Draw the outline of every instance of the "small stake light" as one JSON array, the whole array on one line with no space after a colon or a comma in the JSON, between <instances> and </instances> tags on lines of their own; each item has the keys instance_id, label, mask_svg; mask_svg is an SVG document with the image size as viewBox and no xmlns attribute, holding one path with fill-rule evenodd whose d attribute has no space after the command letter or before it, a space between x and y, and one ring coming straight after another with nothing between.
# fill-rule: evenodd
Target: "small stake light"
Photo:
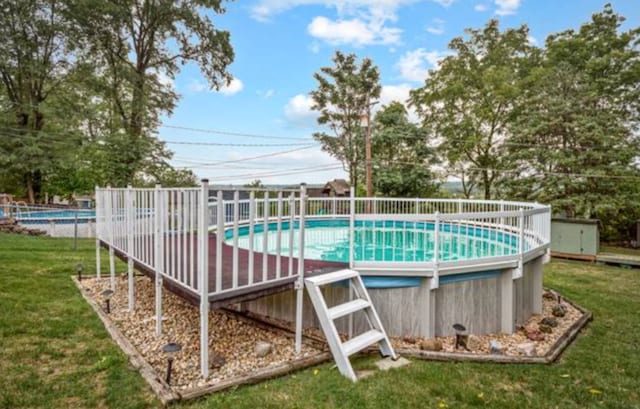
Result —
<instances>
[{"instance_id":1,"label":"small stake light","mask_svg":"<svg viewBox=\"0 0 640 409\"><path fill-rule=\"evenodd\" d=\"M82 263L78 263L77 265L76 263L76 267L77 277L78 281L82 281L82 275L83 269L84 267Z\"/></svg>"},{"instance_id":2,"label":"small stake light","mask_svg":"<svg viewBox=\"0 0 640 409\"><path fill-rule=\"evenodd\" d=\"M463 334L466 330L466 327L461 324L457 323L453 325L453 327L456 332L455 350L456 349L460 347L467 349L466 340L467 336Z\"/></svg>"},{"instance_id":3,"label":"small stake light","mask_svg":"<svg viewBox=\"0 0 640 409\"><path fill-rule=\"evenodd\" d=\"M106 311L109 315L110 311L110 300L114 293L112 290L108 289L106 290L104 290L101 294L104 300L105 300L106 307Z\"/></svg>"},{"instance_id":4,"label":"small stake light","mask_svg":"<svg viewBox=\"0 0 640 409\"><path fill-rule=\"evenodd\" d=\"M177 343L172 342L163 346L162 350L167 357L168 362L166 378L166 384L170 385L171 376L173 361L176 355L181 351L182 347L181 345Z\"/></svg>"}]
</instances>

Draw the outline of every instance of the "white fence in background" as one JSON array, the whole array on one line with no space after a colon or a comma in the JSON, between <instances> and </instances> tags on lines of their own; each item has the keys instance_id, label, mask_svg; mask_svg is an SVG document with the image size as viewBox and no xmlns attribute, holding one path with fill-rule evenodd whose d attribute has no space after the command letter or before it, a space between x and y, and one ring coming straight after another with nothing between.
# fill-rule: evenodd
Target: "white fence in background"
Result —
<instances>
[{"instance_id":1,"label":"white fence in background","mask_svg":"<svg viewBox=\"0 0 640 409\"><path fill-rule=\"evenodd\" d=\"M47 205L32 205L12 203L8 204L0 205L0 217L7 217L15 219L19 224L27 228L40 230L53 237L61 237L92 238L96 236L96 227L95 214L92 209L77 208L69 207L54 207Z\"/></svg>"},{"instance_id":2,"label":"white fence in background","mask_svg":"<svg viewBox=\"0 0 640 409\"><path fill-rule=\"evenodd\" d=\"M110 250L111 284L115 289L114 255L116 251L129 262L129 309L134 309L133 264L137 263L156 273L156 331L161 334L162 284L165 279L200 298L201 327L201 373L208 376L208 301L213 297L267 283L296 280L297 294L296 329L296 349L300 351L302 328L302 296L305 258L306 222L311 219L342 219L348 221L349 265L364 274L385 275L399 274L432 277L432 287L437 288L439 274L513 267L514 278L520 278L525 261L549 252L551 208L543 205L521 202L445 199L356 198L352 192L350 197L307 198L305 189L285 190L245 190L242 199L239 190L225 197L225 191L210 192L207 181L198 188L96 188L97 246L104 245ZM355 246L356 236L382 238L381 242L400 240L403 251L380 257ZM452 247L469 247L468 236L475 240L476 231L479 236L473 246L483 246L492 240L496 246L489 251L472 253L466 260L450 257ZM239 241L240 234L249 236L248 248L240 248ZM263 233L261 242L255 240L256 234L275 230L275 237ZM98 247L97 264L99 272L100 252ZM209 251L216 256L209 260Z\"/></svg>"}]
</instances>

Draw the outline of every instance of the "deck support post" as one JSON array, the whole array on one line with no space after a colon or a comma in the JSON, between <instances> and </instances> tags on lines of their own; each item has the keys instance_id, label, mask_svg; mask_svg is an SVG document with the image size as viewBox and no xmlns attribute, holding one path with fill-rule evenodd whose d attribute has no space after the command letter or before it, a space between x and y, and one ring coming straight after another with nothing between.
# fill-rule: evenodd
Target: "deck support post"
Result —
<instances>
[{"instance_id":1,"label":"deck support post","mask_svg":"<svg viewBox=\"0 0 640 409\"><path fill-rule=\"evenodd\" d=\"M427 278L426 283L422 284L428 286L425 292L427 299L428 308L426 312L428 320L425 337L428 338L432 338L436 336L435 332L436 316L436 303L437 291L432 290L431 283L434 278Z\"/></svg>"},{"instance_id":2,"label":"deck support post","mask_svg":"<svg viewBox=\"0 0 640 409\"><path fill-rule=\"evenodd\" d=\"M155 226L154 233L155 255L155 304L156 326L156 336L160 337L162 333L162 275L164 268L164 237L163 224L166 218L165 211L163 204L161 186L156 183L154 194L154 204L155 210L154 215Z\"/></svg>"},{"instance_id":3,"label":"deck support post","mask_svg":"<svg viewBox=\"0 0 640 409\"><path fill-rule=\"evenodd\" d=\"M296 320L295 343L295 349L296 353L300 353L302 349L302 337L303 315L303 302L304 280L304 257L305 235L306 190L305 185L301 186L300 195L299 226L299 247L298 270L298 278L296 284Z\"/></svg>"},{"instance_id":4,"label":"deck support post","mask_svg":"<svg viewBox=\"0 0 640 409\"><path fill-rule=\"evenodd\" d=\"M109 255L110 275L110 288L113 292L114 291L116 290L115 269L115 254L113 246L109 246Z\"/></svg>"},{"instance_id":5,"label":"deck support post","mask_svg":"<svg viewBox=\"0 0 640 409\"><path fill-rule=\"evenodd\" d=\"M96 240L96 275L97 279L101 279L101 251L100 240L98 237Z\"/></svg>"},{"instance_id":6,"label":"deck support post","mask_svg":"<svg viewBox=\"0 0 640 409\"><path fill-rule=\"evenodd\" d=\"M203 179L201 184L200 201L199 200L200 208L198 232L198 265L199 267L198 288L200 292L200 370L202 378L207 378L209 375L209 344L208 340L209 324L209 308L208 251L208 194L209 188L207 179ZM218 240L221 240L220 234L218 231ZM237 191L235 204L237 205Z\"/></svg>"},{"instance_id":7,"label":"deck support post","mask_svg":"<svg viewBox=\"0 0 640 409\"><path fill-rule=\"evenodd\" d=\"M512 334L515 330L515 285L513 277L514 272L510 268L502 272L499 279L500 281L501 295L500 299L501 319L501 332L507 334Z\"/></svg>"},{"instance_id":8,"label":"deck support post","mask_svg":"<svg viewBox=\"0 0 640 409\"><path fill-rule=\"evenodd\" d=\"M255 191L251 190L249 198L249 247L248 270L248 283L249 285L253 284L254 280L254 251L255 229L256 208L255 197Z\"/></svg>"},{"instance_id":9,"label":"deck support post","mask_svg":"<svg viewBox=\"0 0 640 409\"><path fill-rule=\"evenodd\" d=\"M538 314L542 314L543 284L543 274L544 254L531 261L528 265L532 269L526 273L531 275L532 299L533 300L532 309L532 313Z\"/></svg>"},{"instance_id":10,"label":"deck support post","mask_svg":"<svg viewBox=\"0 0 640 409\"><path fill-rule=\"evenodd\" d=\"M524 209L520 207L519 211L518 222L518 230L519 234L518 243L518 264L517 268L513 272L513 279L517 279L523 277L524 257L524 251L525 249L524 244L525 238L524 233L525 225L524 227L525 220Z\"/></svg>"},{"instance_id":11,"label":"deck support post","mask_svg":"<svg viewBox=\"0 0 640 409\"><path fill-rule=\"evenodd\" d=\"M133 312L135 307L134 304L134 262L133 258L134 248L134 218L135 220L133 193L131 185L128 184L126 194L126 217L127 241L128 289L128 308L129 312Z\"/></svg>"}]
</instances>

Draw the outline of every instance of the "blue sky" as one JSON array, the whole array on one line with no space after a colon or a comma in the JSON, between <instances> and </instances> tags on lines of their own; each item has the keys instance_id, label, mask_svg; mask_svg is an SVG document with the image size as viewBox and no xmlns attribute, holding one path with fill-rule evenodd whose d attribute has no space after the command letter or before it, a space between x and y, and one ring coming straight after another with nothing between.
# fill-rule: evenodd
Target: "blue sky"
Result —
<instances>
[{"instance_id":1,"label":"blue sky","mask_svg":"<svg viewBox=\"0 0 640 409\"><path fill-rule=\"evenodd\" d=\"M228 71L235 77L230 85L218 91L211 90L195 65L186 65L171 84L182 97L172 115L163 119L163 125L272 136L283 138L259 138L192 131L162 126L159 132L160 139L173 142L196 142L231 144L275 144L283 146L234 146L167 144L175 153L172 165L191 168L200 177L208 177L213 183L240 184L259 178L265 183L319 183L345 175L338 163L320 150L319 146L306 146L317 127L307 94L316 86L312 76L321 66L330 65L335 49L371 58L380 68L383 88L381 100L382 104L395 100L404 101L409 91L423 84L426 73L446 51L448 42L469 27L482 27L490 18L499 18L502 27L529 26L532 42L541 45L548 34L579 26L602 8L607 1L584 0L241 0L227 4L227 14L214 17L214 23L230 32L236 56ZM638 0L610 1L617 12L626 17L625 29L640 26L640 5ZM290 152L248 161L239 160L283 151Z\"/></svg>"}]
</instances>

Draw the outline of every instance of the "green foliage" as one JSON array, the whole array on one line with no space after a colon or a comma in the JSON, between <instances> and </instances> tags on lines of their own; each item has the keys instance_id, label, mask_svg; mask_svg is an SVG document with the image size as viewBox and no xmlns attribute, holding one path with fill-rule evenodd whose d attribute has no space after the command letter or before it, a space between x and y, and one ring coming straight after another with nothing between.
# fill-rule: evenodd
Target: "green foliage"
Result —
<instances>
[{"instance_id":1,"label":"green foliage","mask_svg":"<svg viewBox=\"0 0 640 409\"><path fill-rule=\"evenodd\" d=\"M517 169L518 176L504 183L502 188L507 196L553 204L554 212L571 217L600 218L603 222L602 238L616 240L625 236L630 221L638 217L640 205L640 173L635 165L640 141L637 134L640 109L640 53L637 48L640 37L640 28L620 33L620 26L624 19L614 13L609 5L603 11L594 15L591 21L581 26L578 31L568 30L548 37L542 61L529 76L530 87L524 95L527 108L510 124L509 155Z\"/></svg>"},{"instance_id":2,"label":"green foliage","mask_svg":"<svg viewBox=\"0 0 640 409\"><path fill-rule=\"evenodd\" d=\"M507 29L501 32L497 20L492 20L482 29L466 29L467 38L457 37L450 42L449 48L454 52L441 62L438 70L430 70L424 86L411 92L411 103L417 109L425 128L441 141L440 149L453 174L461 178L466 185L464 190L469 194L476 184L483 190L485 199L492 199L494 185L501 176L497 169L508 168L510 159L504 152L503 142L506 135L508 125L524 108L521 97L526 78L537 58L538 52L528 43L528 28L524 25L516 29Z\"/></svg>"},{"instance_id":3,"label":"green foliage","mask_svg":"<svg viewBox=\"0 0 640 409\"><path fill-rule=\"evenodd\" d=\"M431 169L438 162L434 150L429 145L428 134L415 124L410 122L404 105L398 102L393 102L387 106L383 107L375 116L372 140L372 154L374 165L374 187L381 195L395 197L430 197L437 191L438 187Z\"/></svg>"},{"instance_id":4,"label":"green foliage","mask_svg":"<svg viewBox=\"0 0 640 409\"><path fill-rule=\"evenodd\" d=\"M370 59L364 57L358 66L356 54L345 55L337 50L333 58L334 67L323 67L313 76L318 83L318 88L310 93L313 100L312 109L319 111L318 123L326 126L332 131L333 135L323 132L314 134L314 138L322 143L322 149L342 162L345 170L349 172L351 186L358 187L358 168L363 165L365 129L362 122L370 117L372 105L376 103L381 91L379 70Z\"/></svg>"},{"instance_id":5,"label":"green foliage","mask_svg":"<svg viewBox=\"0 0 640 409\"><path fill-rule=\"evenodd\" d=\"M170 184L193 185L193 174L170 169L167 161L172 155L154 135L162 115L170 115L180 97L166 81L175 78L182 65L196 62L212 87L219 87L231 79L226 67L234 60L229 33L214 26L210 16L225 12L221 0L189 0L178 2L170 0L122 0L106 2L87 0L26 0L2 3L0 19L0 70L2 81L0 96L0 117L0 181L9 183L0 190L28 193L30 200L37 200L41 191L68 195L79 190L91 190L95 184L120 186L136 182L151 183L163 180ZM13 174L17 174L23 187L16 186Z\"/></svg>"}]
</instances>

